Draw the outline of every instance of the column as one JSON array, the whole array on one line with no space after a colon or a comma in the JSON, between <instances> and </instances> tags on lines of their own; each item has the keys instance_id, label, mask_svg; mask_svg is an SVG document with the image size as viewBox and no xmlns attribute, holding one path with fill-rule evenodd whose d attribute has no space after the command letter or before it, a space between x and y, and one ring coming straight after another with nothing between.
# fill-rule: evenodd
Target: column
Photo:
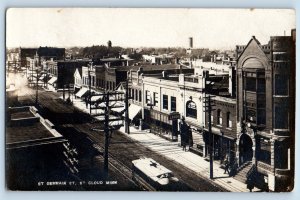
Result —
<instances>
[{"instance_id":1,"label":"column","mask_svg":"<svg viewBox=\"0 0 300 200\"><path fill-rule=\"evenodd\" d=\"M274 139L270 139L271 147L271 167L273 172L275 172L275 140Z\"/></svg>"}]
</instances>

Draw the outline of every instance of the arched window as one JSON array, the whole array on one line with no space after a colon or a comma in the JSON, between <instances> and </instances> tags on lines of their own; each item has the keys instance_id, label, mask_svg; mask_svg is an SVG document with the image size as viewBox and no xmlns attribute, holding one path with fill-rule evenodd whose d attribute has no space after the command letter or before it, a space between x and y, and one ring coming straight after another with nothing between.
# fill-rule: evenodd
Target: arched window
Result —
<instances>
[{"instance_id":1,"label":"arched window","mask_svg":"<svg viewBox=\"0 0 300 200\"><path fill-rule=\"evenodd\" d=\"M188 117L197 118L197 107L195 103L196 102L190 101L189 100L186 104L186 116Z\"/></svg>"},{"instance_id":2,"label":"arched window","mask_svg":"<svg viewBox=\"0 0 300 200\"><path fill-rule=\"evenodd\" d=\"M218 125L222 125L222 112L219 108L217 111L217 123Z\"/></svg>"}]
</instances>

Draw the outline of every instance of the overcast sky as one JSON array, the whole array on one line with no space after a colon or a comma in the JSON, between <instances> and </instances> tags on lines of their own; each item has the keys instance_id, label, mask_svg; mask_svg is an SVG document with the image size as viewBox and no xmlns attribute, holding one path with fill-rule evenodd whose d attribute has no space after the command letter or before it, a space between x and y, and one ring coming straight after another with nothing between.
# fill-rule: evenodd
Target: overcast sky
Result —
<instances>
[{"instance_id":1,"label":"overcast sky","mask_svg":"<svg viewBox=\"0 0 300 200\"><path fill-rule=\"evenodd\" d=\"M226 49L233 49L238 44L247 44L253 34L263 44L267 43L270 36L284 35L284 30L288 36L292 28L295 28L295 14L294 10L272 10L226 9L123 9L111 8L113 9L89 8L85 9L73 8L64 9L54 8L49 9L41 8L15 8L7 10L6 37L6 43L7 47L61 46L77 46L106 45L108 40L112 41L113 46L132 47L188 47L188 38L193 36L195 48Z\"/></svg>"}]
</instances>

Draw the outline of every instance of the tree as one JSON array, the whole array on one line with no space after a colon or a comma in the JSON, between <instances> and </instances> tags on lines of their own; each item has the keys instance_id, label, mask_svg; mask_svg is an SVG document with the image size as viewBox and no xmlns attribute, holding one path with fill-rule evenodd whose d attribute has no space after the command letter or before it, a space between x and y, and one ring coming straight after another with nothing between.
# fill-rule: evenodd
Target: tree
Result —
<instances>
[{"instance_id":1,"label":"tree","mask_svg":"<svg viewBox=\"0 0 300 200\"><path fill-rule=\"evenodd\" d=\"M134 54L129 54L128 57L135 60L141 60L142 58L142 54L138 53L132 53Z\"/></svg>"}]
</instances>

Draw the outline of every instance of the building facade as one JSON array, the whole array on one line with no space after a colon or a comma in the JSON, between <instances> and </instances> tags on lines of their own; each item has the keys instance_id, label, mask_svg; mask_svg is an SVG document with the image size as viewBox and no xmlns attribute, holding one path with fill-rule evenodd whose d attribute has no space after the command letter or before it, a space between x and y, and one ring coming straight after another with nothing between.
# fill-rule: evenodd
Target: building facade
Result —
<instances>
[{"instance_id":1,"label":"building facade","mask_svg":"<svg viewBox=\"0 0 300 200\"><path fill-rule=\"evenodd\" d=\"M266 45L261 45L254 36L245 47L241 47L237 46L237 53L241 48L237 62L237 150L236 154L240 166L248 162L255 165L259 173L263 178L264 182L271 191L285 191L289 190L293 187L294 161L294 121L295 113L291 111L294 110L295 88L295 41L293 37L289 36L275 36L270 38L270 42Z\"/></svg>"}]
</instances>

